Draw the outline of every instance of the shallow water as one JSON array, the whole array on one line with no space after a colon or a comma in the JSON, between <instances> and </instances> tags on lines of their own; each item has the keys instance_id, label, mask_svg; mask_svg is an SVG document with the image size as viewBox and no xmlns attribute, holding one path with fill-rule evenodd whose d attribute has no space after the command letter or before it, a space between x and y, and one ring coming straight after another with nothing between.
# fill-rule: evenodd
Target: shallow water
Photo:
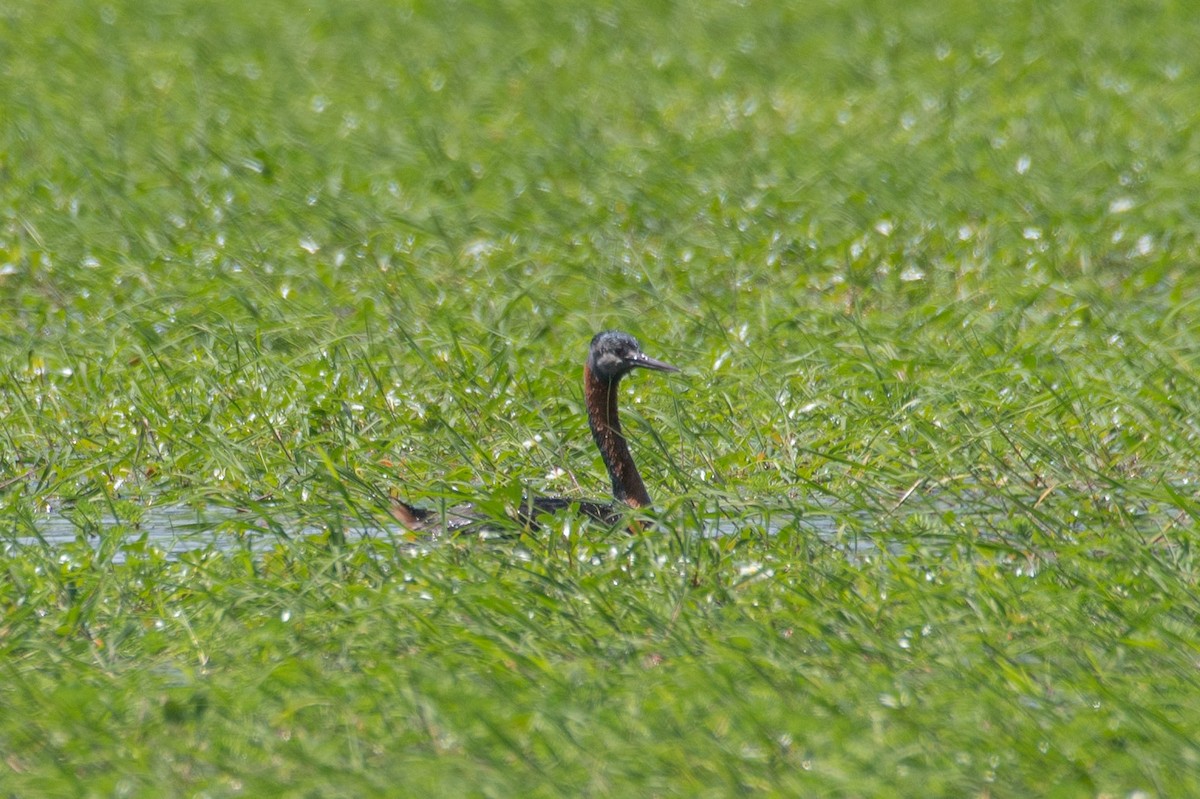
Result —
<instances>
[{"instance_id":1,"label":"shallow water","mask_svg":"<svg viewBox=\"0 0 1200 799\"><path fill-rule=\"evenodd\" d=\"M37 514L23 524L0 528L0 551L10 556L25 548L45 547L55 551L84 540L100 552L111 533L123 536L112 556L114 562L125 561L124 550L131 547L159 549L169 557L204 549L227 550L246 547L256 551L265 551L276 543L281 534L272 531L282 522L288 538L326 534L326 529L300 523L288 526L285 520L274 517L270 526L255 514L219 506L200 508L183 505L164 505L143 508L136 524L107 514L82 523L65 511L53 510ZM801 515L793 510L742 516L736 519L714 518L704 520L703 536L722 537L739 535L750 528L771 536L793 527L812 534L816 538L830 542L841 537L843 522L833 515ZM342 527L346 540L353 541L371 537L394 537L412 542L413 534L399 524L381 523L373 526L351 525ZM848 545L852 551L868 551L875 545L864 538ZM440 535L428 541L445 540Z\"/></svg>"},{"instance_id":2,"label":"shallow water","mask_svg":"<svg viewBox=\"0 0 1200 799\"><path fill-rule=\"evenodd\" d=\"M7 555L26 547L46 547L58 549L82 539L99 549L106 535L123 527L126 542L141 542L144 536L146 546L153 547L175 556L190 551L212 547L232 547L235 539L217 530L223 522L235 516L237 512L224 508L214 507L201 510L188 506L172 506L153 506L145 508L137 525L105 515L84 525L61 511L49 511L32 516L33 531L26 525L5 530L0 536L0 546ZM112 559L117 562L124 561L124 553L119 548Z\"/></svg>"},{"instance_id":3,"label":"shallow water","mask_svg":"<svg viewBox=\"0 0 1200 799\"><path fill-rule=\"evenodd\" d=\"M803 507L756 507L689 518L685 526L707 537L732 537L749 534L772 536L795 532L843 551L852 556L866 556L881 549L897 551L916 538L931 543L960 535L1004 540L1011 533L1014 517L1021 517L1035 527L1055 535L1073 535L1084 528L1078 521L1035 518L992 497L940 496L930 493L898 506L849 509L837 500L816 500ZM61 549L84 540L98 552L107 550L114 563L123 561L127 550L157 549L172 559L196 549L268 551L281 539L329 534L327 528L281 515L272 516L220 506L157 505L139 508L137 523L108 514L83 520L69 510L50 510L0 527L0 554L13 555L27 548ZM414 540L414 534L398 524L384 521L340 526L347 543L367 538L395 539L421 548L447 538L437 535ZM1161 530L1166 520L1161 513L1140 515L1136 522L1149 535ZM579 530L577 523L567 521L559 534ZM546 527L546 535L554 535L553 527Z\"/></svg>"}]
</instances>

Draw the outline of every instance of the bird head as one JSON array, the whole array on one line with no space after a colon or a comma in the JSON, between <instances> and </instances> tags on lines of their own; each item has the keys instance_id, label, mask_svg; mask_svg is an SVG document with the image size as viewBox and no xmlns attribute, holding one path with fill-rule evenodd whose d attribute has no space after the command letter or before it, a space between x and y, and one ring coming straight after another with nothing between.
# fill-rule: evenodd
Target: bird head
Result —
<instances>
[{"instance_id":1,"label":"bird head","mask_svg":"<svg viewBox=\"0 0 1200 799\"><path fill-rule=\"evenodd\" d=\"M651 358L643 353L637 340L625 332L609 330L596 334L590 344L587 366L593 375L606 382L615 382L636 368L643 368L665 372L679 372L678 368L668 363Z\"/></svg>"}]
</instances>

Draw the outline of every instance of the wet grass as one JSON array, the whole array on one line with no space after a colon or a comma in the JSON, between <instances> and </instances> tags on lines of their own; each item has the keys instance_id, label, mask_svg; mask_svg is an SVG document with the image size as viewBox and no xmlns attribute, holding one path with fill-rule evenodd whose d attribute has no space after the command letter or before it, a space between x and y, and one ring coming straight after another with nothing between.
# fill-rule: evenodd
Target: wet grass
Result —
<instances>
[{"instance_id":1,"label":"wet grass","mask_svg":"<svg viewBox=\"0 0 1200 799\"><path fill-rule=\"evenodd\" d=\"M0 787L7 795L469 795L1180 796L1200 793L1200 644L1195 547L1200 261L1197 20L1185 4L1052 3L751 6L328 3L239 5L19 3L0 10L0 537ZM634 537L560 518L544 533L501 540L426 541L398 532L387 513L391 496L428 504L466 497L498 512L527 490L595 497L608 487L582 415L579 366L589 336L606 326L628 329L685 376L635 375L626 387L627 428L662 515L660 531ZM162 507L196 510L195 532L221 544L167 553L155 527ZM48 518L74 526L74 541L41 544Z\"/></svg>"}]
</instances>

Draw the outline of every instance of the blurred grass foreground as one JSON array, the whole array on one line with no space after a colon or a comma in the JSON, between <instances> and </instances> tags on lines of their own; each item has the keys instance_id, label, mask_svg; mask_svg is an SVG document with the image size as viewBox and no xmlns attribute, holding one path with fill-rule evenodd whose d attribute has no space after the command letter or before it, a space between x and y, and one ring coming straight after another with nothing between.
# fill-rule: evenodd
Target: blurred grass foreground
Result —
<instances>
[{"instance_id":1,"label":"blurred grass foreground","mask_svg":"<svg viewBox=\"0 0 1200 799\"><path fill-rule=\"evenodd\" d=\"M1200 16L1185 2L640 3L176 2L16 2L0 6L0 788L3 796L954 796L1171 797L1200 795L1200 644L1196 521L1200 353ZM402 530L387 512L393 498L429 506L468 498L498 517L525 492L601 497L609 485L584 420L579 368L592 333L624 328L685 375L623 385L626 431L659 509L658 527L635 537L561 514L539 531L496 540L424 538Z\"/></svg>"}]
</instances>

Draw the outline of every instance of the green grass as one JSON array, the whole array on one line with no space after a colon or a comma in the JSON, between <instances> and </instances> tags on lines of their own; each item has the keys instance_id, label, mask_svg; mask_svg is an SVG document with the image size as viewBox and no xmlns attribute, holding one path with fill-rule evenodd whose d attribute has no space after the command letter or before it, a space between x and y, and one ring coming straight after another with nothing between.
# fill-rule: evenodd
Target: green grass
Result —
<instances>
[{"instance_id":1,"label":"green grass","mask_svg":"<svg viewBox=\"0 0 1200 799\"><path fill-rule=\"evenodd\" d=\"M1200 564L1195 556L1200 403L1199 21L1189 3L613 4L150 3L57 1L0 8L0 794L8 795L411 796L1186 796L1200 793ZM387 513L390 496L431 504L462 496L499 510L526 491L601 496L608 484L583 418L579 368L589 336L607 326L627 329L684 376L634 375L625 390L626 424L663 522L637 538L559 518L545 532L502 541L426 541L398 532ZM158 529L164 508L194 508L198 550L166 553ZM49 524L66 522L75 541L37 544Z\"/></svg>"}]
</instances>

